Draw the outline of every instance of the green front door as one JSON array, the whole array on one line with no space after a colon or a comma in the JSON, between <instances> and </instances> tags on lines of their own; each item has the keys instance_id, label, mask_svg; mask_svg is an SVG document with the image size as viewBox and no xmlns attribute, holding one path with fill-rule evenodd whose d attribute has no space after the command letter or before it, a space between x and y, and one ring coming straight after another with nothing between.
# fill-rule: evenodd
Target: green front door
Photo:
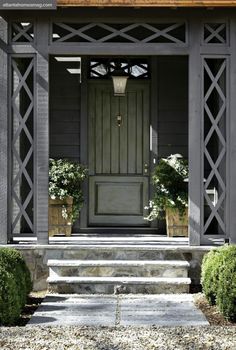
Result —
<instances>
[{"instance_id":1,"label":"green front door","mask_svg":"<svg viewBox=\"0 0 236 350\"><path fill-rule=\"evenodd\" d=\"M115 97L113 93L112 85L111 81L104 82L100 81L90 82L89 89L89 226L148 226L148 222L143 219L144 213L144 207L148 204L149 182L149 83L147 82L129 80L125 97Z\"/></svg>"}]
</instances>

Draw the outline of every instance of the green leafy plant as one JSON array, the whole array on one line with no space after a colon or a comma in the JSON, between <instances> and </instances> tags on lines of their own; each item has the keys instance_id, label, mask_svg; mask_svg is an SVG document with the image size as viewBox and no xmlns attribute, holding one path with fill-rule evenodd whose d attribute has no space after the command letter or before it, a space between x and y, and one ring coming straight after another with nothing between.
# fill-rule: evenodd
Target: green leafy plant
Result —
<instances>
[{"instance_id":1,"label":"green leafy plant","mask_svg":"<svg viewBox=\"0 0 236 350\"><path fill-rule=\"evenodd\" d=\"M84 201L83 194L81 189L81 185L87 176L87 169L81 164L64 159L60 159L56 160L51 158L49 161L49 195L52 200L57 198L62 200L69 196L73 197L73 201L72 212L69 218L73 223L78 217L79 213ZM65 206L62 209L62 216L66 219L68 218L68 214Z\"/></svg>"},{"instance_id":2,"label":"green leafy plant","mask_svg":"<svg viewBox=\"0 0 236 350\"><path fill-rule=\"evenodd\" d=\"M208 301L213 306L216 302L216 298L219 281L219 271L221 263L222 256L221 254L221 250L217 249L213 249L208 253L204 256L202 263L201 272L201 282L203 290L204 293Z\"/></svg>"},{"instance_id":3,"label":"green leafy plant","mask_svg":"<svg viewBox=\"0 0 236 350\"><path fill-rule=\"evenodd\" d=\"M236 318L236 246L232 245L226 245L211 251L205 255L202 265L201 281L204 293L206 297L211 304L215 304L222 313L224 317L235 322Z\"/></svg>"},{"instance_id":4,"label":"green leafy plant","mask_svg":"<svg viewBox=\"0 0 236 350\"><path fill-rule=\"evenodd\" d=\"M149 215L144 219L151 221L157 218L162 218L164 212L166 208L170 208L177 209L181 215L183 215L188 204L188 187L187 183L188 175L188 163L182 156L178 154L174 154L165 159L166 158L161 158L154 170L152 177L152 182L154 189L154 195L153 199L149 202L149 206L144 209L150 209Z\"/></svg>"},{"instance_id":5,"label":"green leafy plant","mask_svg":"<svg viewBox=\"0 0 236 350\"><path fill-rule=\"evenodd\" d=\"M17 321L20 316L21 311L25 304L27 299L28 295L32 289L32 284L29 270L23 258L22 254L18 251L14 249L10 248L1 248L0 251L0 325L13 325Z\"/></svg>"}]
</instances>

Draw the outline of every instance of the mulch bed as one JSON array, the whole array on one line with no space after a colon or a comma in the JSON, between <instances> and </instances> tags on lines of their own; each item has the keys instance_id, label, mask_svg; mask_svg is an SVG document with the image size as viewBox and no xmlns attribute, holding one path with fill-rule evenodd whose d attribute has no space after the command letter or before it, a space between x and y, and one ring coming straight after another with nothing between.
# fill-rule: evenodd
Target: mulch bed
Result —
<instances>
[{"instance_id":1,"label":"mulch bed","mask_svg":"<svg viewBox=\"0 0 236 350\"><path fill-rule=\"evenodd\" d=\"M195 305L200 309L207 319L211 326L236 326L236 322L231 322L225 319L224 318L223 316L219 311L216 306L213 306L209 304L205 297L203 293L199 293L194 296L195 301Z\"/></svg>"},{"instance_id":2,"label":"mulch bed","mask_svg":"<svg viewBox=\"0 0 236 350\"><path fill-rule=\"evenodd\" d=\"M20 318L17 323L16 326L24 327L29 321L34 313L38 307L42 302L47 292L48 291L43 291L41 292L32 292L29 296L27 300L27 303L24 308L20 317Z\"/></svg>"}]
</instances>

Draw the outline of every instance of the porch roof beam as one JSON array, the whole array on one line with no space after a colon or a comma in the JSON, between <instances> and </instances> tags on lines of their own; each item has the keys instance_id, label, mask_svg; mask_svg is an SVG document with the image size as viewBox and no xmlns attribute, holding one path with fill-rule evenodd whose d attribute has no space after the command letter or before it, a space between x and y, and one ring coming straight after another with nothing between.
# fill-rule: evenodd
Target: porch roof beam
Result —
<instances>
[{"instance_id":1,"label":"porch roof beam","mask_svg":"<svg viewBox=\"0 0 236 350\"><path fill-rule=\"evenodd\" d=\"M57 5L60 7L66 7L70 6L77 7L83 7L81 6L92 7L94 6L99 7L113 7L117 6L136 7L172 7L170 8L177 7L236 7L236 0L157 0L159 1L153 0L133 0L132 2L129 0L90 0L89 2L86 0L57 0Z\"/></svg>"},{"instance_id":2,"label":"porch roof beam","mask_svg":"<svg viewBox=\"0 0 236 350\"><path fill-rule=\"evenodd\" d=\"M68 55L68 51L72 55L120 55L120 48L122 45L122 54L133 55L143 55L144 49L146 54L150 56L163 55L188 55L190 50L188 46L184 45L184 44L180 47L175 46L175 44L171 45L165 44L146 44L138 45L133 49L134 45L132 43L132 49L128 43L128 45L123 43L120 44L118 50L116 45L108 44L85 44L57 43L53 43L48 46L48 51L50 55L54 55L63 54ZM224 45L219 46L215 45L208 46L202 45L199 50L200 50L200 54L219 55L230 55L230 48ZM30 54L37 53L37 50L31 45L15 45L9 46L7 52L10 54Z\"/></svg>"},{"instance_id":3,"label":"porch roof beam","mask_svg":"<svg viewBox=\"0 0 236 350\"><path fill-rule=\"evenodd\" d=\"M161 44L146 44L138 45L132 44L132 48L130 44L119 43L119 45L115 44L93 44L89 43L89 45L67 44L62 43L60 44L53 44L49 46L49 54L53 55L68 54L69 51L71 55L120 55L122 50L122 55L143 55L143 54L152 56L161 55L187 55L189 51L188 47L184 45L180 46Z\"/></svg>"}]
</instances>

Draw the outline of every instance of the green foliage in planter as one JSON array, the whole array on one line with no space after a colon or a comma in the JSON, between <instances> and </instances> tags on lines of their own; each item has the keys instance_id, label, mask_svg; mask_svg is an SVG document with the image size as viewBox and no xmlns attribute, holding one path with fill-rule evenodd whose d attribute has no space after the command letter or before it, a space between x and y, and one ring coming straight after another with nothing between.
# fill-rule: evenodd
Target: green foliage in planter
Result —
<instances>
[{"instance_id":1,"label":"green foliage in planter","mask_svg":"<svg viewBox=\"0 0 236 350\"><path fill-rule=\"evenodd\" d=\"M22 254L18 251L14 249L8 248L1 248L0 251L0 324L6 325L14 323L19 317L20 313L26 302L28 295L32 289L32 284L29 271L23 258Z\"/></svg>"},{"instance_id":2,"label":"green foliage in planter","mask_svg":"<svg viewBox=\"0 0 236 350\"><path fill-rule=\"evenodd\" d=\"M171 155L166 159L161 158L154 170L152 177L152 182L154 189L154 196L149 205L146 209L150 210L149 215L145 219L151 221L157 218L162 218L164 212L167 207L179 210L180 215L183 215L188 204L188 186L187 182L188 176L188 164L186 160L179 154Z\"/></svg>"},{"instance_id":3,"label":"green foliage in planter","mask_svg":"<svg viewBox=\"0 0 236 350\"><path fill-rule=\"evenodd\" d=\"M211 303L215 303L220 311L221 311L225 318L235 321L236 319L236 246L230 246L226 245L222 247L217 249L212 252L208 253L203 260L202 269L202 282L203 290L206 296Z\"/></svg>"},{"instance_id":4,"label":"green foliage in planter","mask_svg":"<svg viewBox=\"0 0 236 350\"><path fill-rule=\"evenodd\" d=\"M56 160L54 159L50 159L49 164L49 196L53 199L58 198L62 200L69 196L73 197L73 204L71 217L69 219L73 222L77 219L84 200L81 188L81 185L87 176L87 169L79 163L70 161L65 159L60 159ZM62 213L63 217L67 218L66 210L63 210Z\"/></svg>"}]
</instances>

